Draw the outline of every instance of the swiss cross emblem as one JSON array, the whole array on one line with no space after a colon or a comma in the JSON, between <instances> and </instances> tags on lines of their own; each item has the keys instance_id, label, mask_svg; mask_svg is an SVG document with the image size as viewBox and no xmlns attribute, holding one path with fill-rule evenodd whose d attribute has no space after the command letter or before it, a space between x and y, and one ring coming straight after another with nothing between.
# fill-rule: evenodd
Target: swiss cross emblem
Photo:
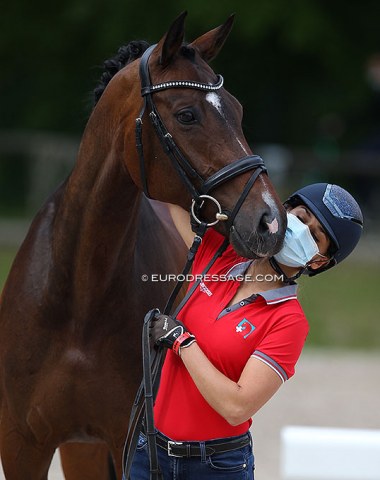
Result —
<instances>
[{"instance_id":1,"label":"swiss cross emblem","mask_svg":"<svg viewBox=\"0 0 380 480\"><path fill-rule=\"evenodd\" d=\"M243 338L245 339L254 331L256 327L252 324L245 318L241 321L240 321L236 327L236 333L240 333L243 334Z\"/></svg>"}]
</instances>

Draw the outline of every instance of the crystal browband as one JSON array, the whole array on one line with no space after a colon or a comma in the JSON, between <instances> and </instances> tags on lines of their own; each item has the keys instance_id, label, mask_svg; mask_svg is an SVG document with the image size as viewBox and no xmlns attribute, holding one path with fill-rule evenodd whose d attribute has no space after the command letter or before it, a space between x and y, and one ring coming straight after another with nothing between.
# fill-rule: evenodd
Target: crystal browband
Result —
<instances>
[{"instance_id":1,"label":"crystal browband","mask_svg":"<svg viewBox=\"0 0 380 480\"><path fill-rule=\"evenodd\" d=\"M206 91L214 91L220 89L223 85L224 80L221 75L217 75L218 81L214 84L208 84L199 82L189 81L180 81L182 80L174 81L170 81L161 83L143 88L141 92L142 96L153 93L159 91L171 88L189 88Z\"/></svg>"}]
</instances>

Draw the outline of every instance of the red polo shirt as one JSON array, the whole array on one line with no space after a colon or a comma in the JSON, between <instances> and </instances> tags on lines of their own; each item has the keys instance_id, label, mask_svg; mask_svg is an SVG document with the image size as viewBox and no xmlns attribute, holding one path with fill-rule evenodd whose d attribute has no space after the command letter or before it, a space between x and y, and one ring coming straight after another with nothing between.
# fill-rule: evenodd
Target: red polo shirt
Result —
<instances>
[{"instance_id":1,"label":"red polo shirt","mask_svg":"<svg viewBox=\"0 0 380 480\"><path fill-rule=\"evenodd\" d=\"M291 285L254 295L235 305L227 307L239 287L241 277L251 262L240 256L229 246L222 256L214 264L191 298L177 316L196 337L199 346L216 368L233 381L237 382L248 360L252 356L262 361L275 371L283 381L291 377L308 333L308 324L296 295L296 285ZM197 388L180 358L169 350L163 367L160 385L155 405L155 422L157 429L167 436L178 441L206 440L240 435L248 431L252 421L249 420L237 426L232 426L207 403ZM214 230L209 228L196 255L191 274L196 275L201 273L223 241L223 237Z\"/></svg>"}]
</instances>

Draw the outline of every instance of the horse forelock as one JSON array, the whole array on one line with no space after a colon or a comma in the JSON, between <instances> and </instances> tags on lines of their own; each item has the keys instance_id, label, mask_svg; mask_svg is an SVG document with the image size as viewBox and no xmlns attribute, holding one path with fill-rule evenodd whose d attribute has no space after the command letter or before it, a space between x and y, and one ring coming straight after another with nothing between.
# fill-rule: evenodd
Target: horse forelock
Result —
<instances>
[{"instance_id":1,"label":"horse forelock","mask_svg":"<svg viewBox=\"0 0 380 480\"><path fill-rule=\"evenodd\" d=\"M119 71L128 64L141 57L142 55L149 46L147 42L143 40L136 41L132 41L127 44L120 47L116 55L104 61L103 66L104 70L98 84L93 91L94 101L94 106L98 102L109 82L116 74Z\"/></svg>"}]
</instances>

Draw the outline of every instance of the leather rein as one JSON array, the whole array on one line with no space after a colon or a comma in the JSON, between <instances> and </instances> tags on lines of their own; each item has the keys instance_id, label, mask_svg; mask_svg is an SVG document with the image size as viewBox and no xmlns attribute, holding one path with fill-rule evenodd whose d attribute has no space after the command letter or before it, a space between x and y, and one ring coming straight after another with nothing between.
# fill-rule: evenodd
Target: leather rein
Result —
<instances>
[{"instance_id":1,"label":"leather rein","mask_svg":"<svg viewBox=\"0 0 380 480\"><path fill-rule=\"evenodd\" d=\"M153 100L153 94L164 90L176 88L189 88L207 92L218 91L223 85L223 77L219 74L214 84L191 81L175 80L156 84L152 84L149 71L149 58L156 45L152 45L143 54L140 65L141 94L143 98L143 105L136 121L135 134L140 167L140 174L144 193L150 199L144 157L142 131L143 117L147 111L158 139L192 198L191 212L193 229L196 235L187 255L187 261L180 278L184 279L190 270L193 260L207 228L221 221L227 221L227 232L231 227L236 215L256 180L262 172L266 172L264 161L258 155L250 155L233 161L205 179L197 172L178 146L159 115ZM154 400L158 389L163 357L162 349L150 351L149 332L149 325L158 309L148 311L144 319L142 340L143 360L143 379L138 390L131 412L127 436L123 456L123 480L128 480L140 432L145 418L144 428L148 443L150 459L150 480L158 480L162 478L158 463L153 411ZM223 212L218 200L209 195L210 191L237 176L254 169L231 213ZM172 315L175 317L187 302L217 258L222 255L229 243L227 237L202 273L199 279L194 283ZM215 220L208 223L200 219L200 211L206 200L213 202L217 209ZM170 314L176 298L184 282L184 280L177 282L168 300L163 313Z\"/></svg>"}]
</instances>

